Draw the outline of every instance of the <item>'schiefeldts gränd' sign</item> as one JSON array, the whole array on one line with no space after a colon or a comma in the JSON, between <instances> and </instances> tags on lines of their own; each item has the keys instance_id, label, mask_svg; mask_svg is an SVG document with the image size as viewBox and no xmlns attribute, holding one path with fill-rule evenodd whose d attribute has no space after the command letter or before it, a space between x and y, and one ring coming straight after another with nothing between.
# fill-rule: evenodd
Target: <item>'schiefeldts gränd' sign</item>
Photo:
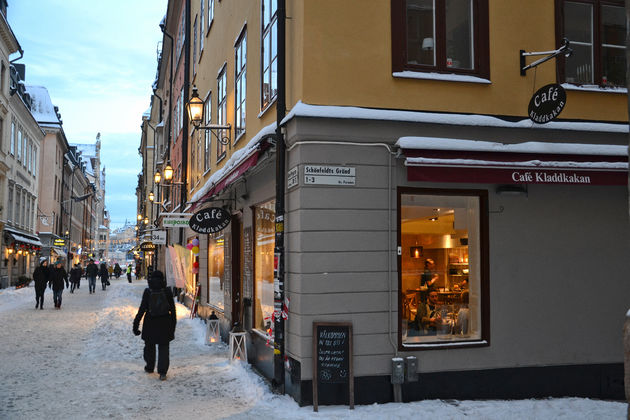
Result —
<instances>
[{"instance_id":1,"label":"'schiefeldts gr\u00e4nd' sign","mask_svg":"<svg viewBox=\"0 0 630 420\"><path fill-rule=\"evenodd\" d=\"M197 212L190 218L189 223L190 228L195 232L208 234L218 232L222 230L229 225L231 217L229 213L221 208L210 207L210 208L203 209Z\"/></svg>"}]
</instances>

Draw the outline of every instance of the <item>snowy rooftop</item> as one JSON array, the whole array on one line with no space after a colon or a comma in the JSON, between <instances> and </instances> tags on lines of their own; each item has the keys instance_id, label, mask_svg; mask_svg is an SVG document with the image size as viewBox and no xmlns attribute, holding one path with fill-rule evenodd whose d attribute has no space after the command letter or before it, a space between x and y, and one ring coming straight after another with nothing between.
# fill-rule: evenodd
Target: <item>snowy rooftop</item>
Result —
<instances>
[{"instance_id":1,"label":"snowy rooftop","mask_svg":"<svg viewBox=\"0 0 630 420\"><path fill-rule=\"evenodd\" d=\"M86 144L72 143L71 145L77 147L77 151L80 152L82 160L86 163L86 172L94 176L94 168L92 163L92 159L96 157L96 144Z\"/></svg>"},{"instance_id":2,"label":"snowy rooftop","mask_svg":"<svg viewBox=\"0 0 630 420\"><path fill-rule=\"evenodd\" d=\"M48 91L46 87L40 86L29 86L26 86L27 93L31 96L32 102L31 112L36 121L42 126L61 125Z\"/></svg>"}]
</instances>

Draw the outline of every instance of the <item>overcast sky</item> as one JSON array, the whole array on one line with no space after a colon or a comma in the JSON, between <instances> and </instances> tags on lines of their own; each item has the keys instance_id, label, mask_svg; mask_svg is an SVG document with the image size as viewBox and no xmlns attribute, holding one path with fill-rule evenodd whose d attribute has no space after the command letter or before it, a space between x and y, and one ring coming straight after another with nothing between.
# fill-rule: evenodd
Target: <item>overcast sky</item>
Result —
<instances>
[{"instance_id":1,"label":"overcast sky","mask_svg":"<svg viewBox=\"0 0 630 420\"><path fill-rule=\"evenodd\" d=\"M8 21L24 52L24 57L17 61L26 65L26 85L46 86L53 103L59 107L67 139L71 143L94 143L97 133L101 132L102 162L106 169L106 206L110 213L112 229L123 225L126 218L135 223L137 175L142 167L138 149L140 143L142 115L150 105L151 86L155 78L157 66L157 48L163 37L158 26L166 11L167 0L115 0L97 1L75 0L9 0Z\"/></svg>"}]
</instances>

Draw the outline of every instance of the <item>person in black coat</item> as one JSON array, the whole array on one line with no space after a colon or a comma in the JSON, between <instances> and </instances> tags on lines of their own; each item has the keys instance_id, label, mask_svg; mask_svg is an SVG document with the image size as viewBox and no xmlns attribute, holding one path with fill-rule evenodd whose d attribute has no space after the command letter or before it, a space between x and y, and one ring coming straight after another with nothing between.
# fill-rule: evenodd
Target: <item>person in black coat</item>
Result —
<instances>
[{"instance_id":1,"label":"person in black coat","mask_svg":"<svg viewBox=\"0 0 630 420\"><path fill-rule=\"evenodd\" d=\"M77 263L70 271L70 282L71 286L70 293L74 293L74 290L79 288L79 285L82 274L82 270L80 264Z\"/></svg>"},{"instance_id":2,"label":"person in black coat","mask_svg":"<svg viewBox=\"0 0 630 420\"><path fill-rule=\"evenodd\" d=\"M158 270L152 272L151 276L148 280L148 287L144 291L141 303L133 323L133 331L136 336L142 334L141 338L145 341L144 352L144 359L146 363L144 370L149 373L153 372L155 366L156 344L158 347L158 358L157 369L161 380L165 380L169 365L169 343L173 340L176 326L176 311L173 296L169 288L166 287L166 282L163 273ZM155 317L151 316L149 309L150 299L152 290L155 292L163 290L167 300L169 308L169 312L166 316ZM140 332L139 325L144 316L142 332Z\"/></svg>"},{"instance_id":3,"label":"person in black coat","mask_svg":"<svg viewBox=\"0 0 630 420\"><path fill-rule=\"evenodd\" d=\"M51 271L50 282L53 292L53 297L55 305L55 308L60 309L62 301L62 295L64 288L64 283L66 288L69 287L67 272L63 266L63 260L57 260L56 265Z\"/></svg>"},{"instance_id":4,"label":"person in black coat","mask_svg":"<svg viewBox=\"0 0 630 420\"><path fill-rule=\"evenodd\" d=\"M44 294L46 287L50 281L50 273L48 265L48 259L45 257L40 257L40 265L36 267L33 273L33 277L35 285L36 299L36 305L35 309L39 308L43 309Z\"/></svg>"},{"instance_id":5,"label":"person in black coat","mask_svg":"<svg viewBox=\"0 0 630 420\"><path fill-rule=\"evenodd\" d=\"M100 266L99 273L102 285L102 290L106 290L106 287L109 283L109 274L106 263L102 262Z\"/></svg>"},{"instance_id":6,"label":"person in black coat","mask_svg":"<svg viewBox=\"0 0 630 420\"><path fill-rule=\"evenodd\" d=\"M117 263L116 263L113 271L116 278L117 279L119 278L122 272L122 270L119 264Z\"/></svg>"},{"instance_id":7,"label":"person in black coat","mask_svg":"<svg viewBox=\"0 0 630 420\"><path fill-rule=\"evenodd\" d=\"M90 294L95 293L96 278L98 274L99 270L95 263L93 259L90 259L88 264L86 268L86 276L88 280Z\"/></svg>"}]
</instances>

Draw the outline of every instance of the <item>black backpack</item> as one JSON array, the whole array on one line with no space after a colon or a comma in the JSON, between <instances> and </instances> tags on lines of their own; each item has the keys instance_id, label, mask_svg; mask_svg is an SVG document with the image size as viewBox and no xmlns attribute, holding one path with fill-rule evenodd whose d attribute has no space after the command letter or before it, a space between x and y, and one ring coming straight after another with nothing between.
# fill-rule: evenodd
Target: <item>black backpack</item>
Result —
<instances>
[{"instance_id":1,"label":"black backpack","mask_svg":"<svg viewBox=\"0 0 630 420\"><path fill-rule=\"evenodd\" d=\"M149 307L149 314L153 317L159 317L168 315L170 311L169 303L166 296L164 289L158 290L150 290Z\"/></svg>"}]
</instances>

